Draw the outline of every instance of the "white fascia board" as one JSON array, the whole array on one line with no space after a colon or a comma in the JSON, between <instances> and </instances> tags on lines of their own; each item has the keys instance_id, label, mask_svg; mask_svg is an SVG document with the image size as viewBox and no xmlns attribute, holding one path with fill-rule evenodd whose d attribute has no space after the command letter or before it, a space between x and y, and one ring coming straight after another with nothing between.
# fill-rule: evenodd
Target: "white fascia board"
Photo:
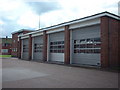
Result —
<instances>
[{"instance_id":1,"label":"white fascia board","mask_svg":"<svg viewBox=\"0 0 120 90\"><path fill-rule=\"evenodd\" d=\"M24 34L22 35L18 35L18 37L22 37L27 36L29 35Z\"/></svg>"},{"instance_id":2,"label":"white fascia board","mask_svg":"<svg viewBox=\"0 0 120 90\"><path fill-rule=\"evenodd\" d=\"M19 34L18 37L20 37L24 35L23 33L21 34Z\"/></svg>"},{"instance_id":3,"label":"white fascia board","mask_svg":"<svg viewBox=\"0 0 120 90\"><path fill-rule=\"evenodd\" d=\"M59 27L59 28L48 30L46 33L48 34L58 32L64 31L64 27Z\"/></svg>"},{"instance_id":4,"label":"white fascia board","mask_svg":"<svg viewBox=\"0 0 120 90\"><path fill-rule=\"evenodd\" d=\"M100 24L100 18L95 18L97 19L93 19L81 22L75 24L71 24L69 27L69 29L73 29L82 27L89 26L93 25Z\"/></svg>"},{"instance_id":5,"label":"white fascia board","mask_svg":"<svg viewBox=\"0 0 120 90\"><path fill-rule=\"evenodd\" d=\"M32 37L39 36L43 35L43 32L40 32L32 34Z\"/></svg>"},{"instance_id":6,"label":"white fascia board","mask_svg":"<svg viewBox=\"0 0 120 90\"><path fill-rule=\"evenodd\" d=\"M120 19L119 15L118 17L107 13L105 13L105 15L111 17L115 19L120 20Z\"/></svg>"},{"instance_id":7,"label":"white fascia board","mask_svg":"<svg viewBox=\"0 0 120 90\"><path fill-rule=\"evenodd\" d=\"M37 30L32 32L30 32L22 35L20 36L29 35L31 34L31 35L36 33L43 32L43 30Z\"/></svg>"},{"instance_id":8,"label":"white fascia board","mask_svg":"<svg viewBox=\"0 0 120 90\"><path fill-rule=\"evenodd\" d=\"M22 36L21 39L24 39L29 38L29 35L25 35L27 36Z\"/></svg>"},{"instance_id":9,"label":"white fascia board","mask_svg":"<svg viewBox=\"0 0 120 90\"><path fill-rule=\"evenodd\" d=\"M67 25L76 24L74 23L79 23L92 20L94 21L94 20L98 20L98 18L100 23L100 17L104 16L108 16L116 19L120 19L116 16L114 16L110 14L106 13L102 14L101 14L91 17L93 16L86 18L82 19L74 21L75 22L70 22L69 24L69 22L65 24ZM95 22L95 23L96 23L97 22Z\"/></svg>"},{"instance_id":10,"label":"white fascia board","mask_svg":"<svg viewBox=\"0 0 120 90\"><path fill-rule=\"evenodd\" d=\"M19 35L19 37L29 36L31 33L27 33L25 34Z\"/></svg>"},{"instance_id":11,"label":"white fascia board","mask_svg":"<svg viewBox=\"0 0 120 90\"><path fill-rule=\"evenodd\" d=\"M18 35L18 37L21 37L23 35Z\"/></svg>"},{"instance_id":12,"label":"white fascia board","mask_svg":"<svg viewBox=\"0 0 120 90\"><path fill-rule=\"evenodd\" d=\"M24 37L24 35L27 36L25 35L30 35L30 33L25 33L27 34L23 34Z\"/></svg>"},{"instance_id":13,"label":"white fascia board","mask_svg":"<svg viewBox=\"0 0 120 90\"><path fill-rule=\"evenodd\" d=\"M39 29L41 30L37 30L33 32L28 33L30 34L33 34L41 32L43 32L43 30Z\"/></svg>"}]
</instances>

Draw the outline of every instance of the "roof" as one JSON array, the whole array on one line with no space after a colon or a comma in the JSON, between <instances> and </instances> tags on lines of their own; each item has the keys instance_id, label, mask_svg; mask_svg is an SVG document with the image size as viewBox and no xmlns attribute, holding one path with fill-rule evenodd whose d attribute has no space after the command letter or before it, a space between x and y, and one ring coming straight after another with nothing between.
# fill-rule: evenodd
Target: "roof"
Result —
<instances>
[{"instance_id":1,"label":"roof","mask_svg":"<svg viewBox=\"0 0 120 90\"><path fill-rule=\"evenodd\" d=\"M0 44L3 43L10 43L11 45L12 41L12 38L0 38Z\"/></svg>"},{"instance_id":2,"label":"roof","mask_svg":"<svg viewBox=\"0 0 120 90\"><path fill-rule=\"evenodd\" d=\"M111 18L113 18L117 20L120 20L120 16L113 14L109 12L105 11L105 12L100 13L89 16L82 18L70 21L59 24L48 27L43 28L38 30L36 30L33 32L27 33L23 35L20 36L22 36L31 34L39 32L48 30L57 28L67 25L75 24L76 23L85 21L93 19L98 18L105 16L107 16Z\"/></svg>"},{"instance_id":3,"label":"roof","mask_svg":"<svg viewBox=\"0 0 120 90\"><path fill-rule=\"evenodd\" d=\"M20 33L26 31L30 31L31 32L35 30L22 29L17 31L11 33L11 34Z\"/></svg>"}]
</instances>

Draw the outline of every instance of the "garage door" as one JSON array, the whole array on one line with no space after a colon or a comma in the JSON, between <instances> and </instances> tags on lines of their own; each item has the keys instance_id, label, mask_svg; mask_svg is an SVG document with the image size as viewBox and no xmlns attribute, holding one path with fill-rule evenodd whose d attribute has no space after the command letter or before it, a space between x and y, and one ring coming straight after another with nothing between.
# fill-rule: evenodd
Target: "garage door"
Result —
<instances>
[{"instance_id":1,"label":"garage door","mask_svg":"<svg viewBox=\"0 0 120 90\"><path fill-rule=\"evenodd\" d=\"M90 65L100 65L100 48L101 50L100 45L101 45L100 34L100 25L94 25L96 26L92 26L76 29L71 31L72 33L72 48L71 46L72 50L72 63L75 64Z\"/></svg>"},{"instance_id":2,"label":"garage door","mask_svg":"<svg viewBox=\"0 0 120 90\"><path fill-rule=\"evenodd\" d=\"M36 36L38 37L34 37L33 40L33 60L36 61L42 61L43 55L42 51L43 45L43 36Z\"/></svg>"},{"instance_id":3,"label":"garage door","mask_svg":"<svg viewBox=\"0 0 120 90\"><path fill-rule=\"evenodd\" d=\"M49 34L49 61L53 61L64 62L64 32L59 32L57 33Z\"/></svg>"},{"instance_id":4,"label":"garage door","mask_svg":"<svg viewBox=\"0 0 120 90\"><path fill-rule=\"evenodd\" d=\"M28 44L29 46L28 41L28 39L23 39L22 42L22 47L23 45L22 50L23 53L22 54L22 59L27 60L29 59L29 53L28 55L29 49L27 48L29 48Z\"/></svg>"}]
</instances>

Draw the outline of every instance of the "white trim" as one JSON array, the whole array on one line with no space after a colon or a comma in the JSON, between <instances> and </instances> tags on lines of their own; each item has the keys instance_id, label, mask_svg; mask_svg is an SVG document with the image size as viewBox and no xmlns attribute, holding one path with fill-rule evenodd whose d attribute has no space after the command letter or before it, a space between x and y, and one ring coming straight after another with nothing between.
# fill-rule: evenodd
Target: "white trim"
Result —
<instances>
[{"instance_id":1,"label":"white trim","mask_svg":"<svg viewBox=\"0 0 120 90\"><path fill-rule=\"evenodd\" d=\"M44 31L40 29L41 30L37 30L32 32L30 32L19 36L21 37L27 35L38 33L40 32L40 33Z\"/></svg>"},{"instance_id":2,"label":"white trim","mask_svg":"<svg viewBox=\"0 0 120 90\"><path fill-rule=\"evenodd\" d=\"M39 33L32 34L32 37L40 36L43 35L43 32L39 32Z\"/></svg>"},{"instance_id":3,"label":"white trim","mask_svg":"<svg viewBox=\"0 0 120 90\"><path fill-rule=\"evenodd\" d=\"M25 39L30 37L29 36L22 36L21 39Z\"/></svg>"},{"instance_id":4,"label":"white trim","mask_svg":"<svg viewBox=\"0 0 120 90\"><path fill-rule=\"evenodd\" d=\"M41 32L43 32L43 30L41 29L39 29L33 32L28 33L30 34L33 34ZM26 34L28 34L27 32Z\"/></svg>"},{"instance_id":5,"label":"white trim","mask_svg":"<svg viewBox=\"0 0 120 90\"><path fill-rule=\"evenodd\" d=\"M19 37L23 35L24 34L22 33L17 36Z\"/></svg>"},{"instance_id":6,"label":"white trim","mask_svg":"<svg viewBox=\"0 0 120 90\"><path fill-rule=\"evenodd\" d=\"M56 29L48 30L46 33L48 34L58 32L64 31L64 27L60 27Z\"/></svg>"},{"instance_id":7,"label":"white trim","mask_svg":"<svg viewBox=\"0 0 120 90\"><path fill-rule=\"evenodd\" d=\"M18 35L18 38L23 36L24 34L20 35Z\"/></svg>"},{"instance_id":8,"label":"white trim","mask_svg":"<svg viewBox=\"0 0 120 90\"><path fill-rule=\"evenodd\" d=\"M116 16L106 13L104 14L115 19L120 20L120 18Z\"/></svg>"},{"instance_id":9,"label":"white trim","mask_svg":"<svg viewBox=\"0 0 120 90\"><path fill-rule=\"evenodd\" d=\"M69 28L69 29L73 29L83 27L89 26L93 25L100 24L100 18L95 18L97 19L94 19L82 22L70 25Z\"/></svg>"}]
</instances>

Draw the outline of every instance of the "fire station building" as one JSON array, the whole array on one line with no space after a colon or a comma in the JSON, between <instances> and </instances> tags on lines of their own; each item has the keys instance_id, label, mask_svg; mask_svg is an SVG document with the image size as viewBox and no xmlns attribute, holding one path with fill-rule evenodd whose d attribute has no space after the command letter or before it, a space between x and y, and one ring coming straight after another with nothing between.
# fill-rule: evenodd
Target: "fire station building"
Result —
<instances>
[{"instance_id":1,"label":"fire station building","mask_svg":"<svg viewBox=\"0 0 120 90\"><path fill-rule=\"evenodd\" d=\"M120 47L120 21L119 16L113 14L108 12L103 12L98 14L97 14L79 19L63 23L49 27L44 28L18 36L19 38L19 48L18 57L24 60L29 60L41 62L50 62L67 64L82 65L88 66L105 67L115 67L119 65Z\"/></svg>"}]
</instances>

